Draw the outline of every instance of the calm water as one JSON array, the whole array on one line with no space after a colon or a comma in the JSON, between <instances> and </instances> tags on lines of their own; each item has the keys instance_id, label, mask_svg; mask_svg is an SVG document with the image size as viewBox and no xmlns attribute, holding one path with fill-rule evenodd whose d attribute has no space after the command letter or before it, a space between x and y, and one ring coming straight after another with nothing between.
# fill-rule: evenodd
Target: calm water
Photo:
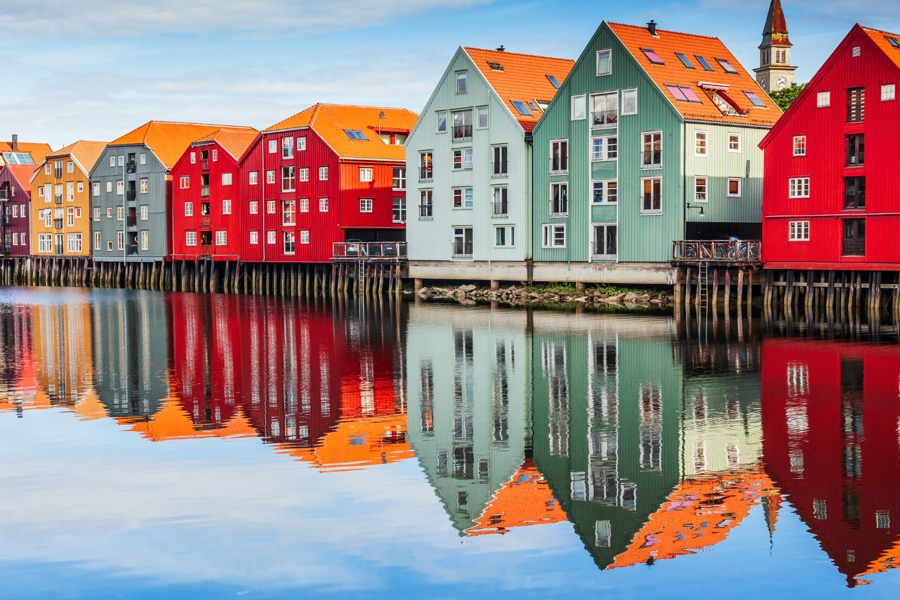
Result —
<instances>
[{"instance_id":1,"label":"calm water","mask_svg":"<svg viewBox=\"0 0 900 600\"><path fill-rule=\"evenodd\" d=\"M664 316L649 317L352 301L309 303L270 298L101 290L16 288L0 290L0 596L20 598L323 597L571 597L576 594L611 597L896 597L900 581L900 450L900 345L892 330L877 336L851 329L827 336L816 327L741 321L687 322Z\"/></svg>"}]
</instances>

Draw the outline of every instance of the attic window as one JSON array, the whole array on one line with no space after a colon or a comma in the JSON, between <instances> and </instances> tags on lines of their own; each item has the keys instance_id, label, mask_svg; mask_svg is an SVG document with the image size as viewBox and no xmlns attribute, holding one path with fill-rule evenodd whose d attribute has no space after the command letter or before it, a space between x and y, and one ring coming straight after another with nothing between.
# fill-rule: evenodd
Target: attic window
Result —
<instances>
[{"instance_id":1,"label":"attic window","mask_svg":"<svg viewBox=\"0 0 900 600\"><path fill-rule=\"evenodd\" d=\"M693 65L685 55L681 53L676 53L676 55L687 69L696 69Z\"/></svg>"},{"instance_id":2,"label":"attic window","mask_svg":"<svg viewBox=\"0 0 900 600\"><path fill-rule=\"evenodd\" d=\"M488 65L492 71L504 72L503 68L499 63L495 62L487 62Z\"/></svg>"},{"instance_id":3,"label":"attic window","mask_svg":"<svg viewBox=\"0 0 900 600\"><path fill-rule=\"evenodd\" d=\"M714 70L709 63L704 57L699 55L695 55L695 57L704 69L704 70L709 71L714 71Z\"/></svg>"},{"instance_id":4,"label":"attic window","mask_svg":"<svg viewBox=\"0 0 900 600\"><path fill-rule=\"evenodd\" d=\"M852 57L859 57L861 54L861 47L859 46L855 46L853 47L852 48Z\"/></svg>"},{"instance_id":5,"label":"attic window","mask_svg":"<svg viewBox=\"0 0 900 600\"><path fill-rule=\"evenodd\" d=\"M900 49L900 40L899 40L895 37L889 36L885 36L885 37L891 45L895 48L896 48Z\"/></svg>"},{"instance_id":6,"label":"attic window","mask_svg":"<svg viewBox=\"0 0 900 600\"><path fill-rule=\"evenodd\" d=\"M539 112L538 106L533 102L527 102L528 106L535 112Z\"/></svg>"},{"instance_id":7,"label":"attic window","mask_svg":"<svg viewBox=\"0 0 900 600\"><path fill-rule=\"evenodd\" d=\"M552 75L548 75L546 76L550 82L554 87L554 88L558 89L560 88L560 84L556 78Z\"/></svg>"},{"instance_id":8,"label":"attic window","mask_svg":"<svg viewBox=\"0 0 900 600\"><path fill-rule=\"evenodd\" d=\"M756 93L749 91L743 91L753 105L759 107L765 107L764 102L760 99Z\"/></svg>"},{"instance_id":9,"label":"attic window","mask_svg":"<svg viewBox=\"0 0 900 600\"><path fill-rule=\"evenodd\" d=\"M676 100L686 102L693 102L700 103L701 101L690 87L671 85L667 85L665 86Z\"/></svg>"},{"instance_id":10,"label":"attic window","mask_svg":"<svg viewBox=\"0 0 900 600\"><path fill-rule=\"evenodd\" d=\"M347 134L349 138L355 140L368 141L366 137L363 132L359 130L355 130L345 129L345 133Z\"/></svg>"},{"instance_id":11,"label":"attic window","mask_svg":"<svg viewBox=\"0 0 900 600\"><path fill-rule=\"evenodd\" d=\"M727 73L733 74L737 74L738 72L728 61L727 59L721 59L717 58L716 60L725 71Z\"/></svg>"},{"instance_id":12,"label":"attic window","mask_svg":"<svg viewBox=\"0 0 900 600\"><path fill-rule=\"evenodd\" d=\"M533 116L532 112L529 109L526 103L518 101L510 101L519 113L520 115L527 116Z\"/></svg>"},{"instance_id":13,"label":"attic window","mask_svg":"<svg viewBox=\"0 0 900 600\"><path fill-rule=\"evenodd\" d=\"M645 54L652 64L656 64L663 65L665 64L663 60L656 54L654 50L645 48L641 48L641 51Z\"/></svg>"}]
</instances>

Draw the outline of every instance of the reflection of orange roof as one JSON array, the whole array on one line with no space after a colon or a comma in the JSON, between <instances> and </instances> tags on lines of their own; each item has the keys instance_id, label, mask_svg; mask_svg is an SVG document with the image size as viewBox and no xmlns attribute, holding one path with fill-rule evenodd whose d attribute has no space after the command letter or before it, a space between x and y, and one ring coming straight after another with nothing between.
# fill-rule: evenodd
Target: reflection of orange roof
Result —
<instances>
[{"instance_id":1,"label":"reflection of orange roof","mask_svg":"<svg viewBox=\"0 0 900 600\"><path fill-rule=\"evenodd\" d=\"M252 129L238 127L217 125L158 121L151 121L111 142L113 146L123 145L146 144L168 169L172 168L190 144L199 138L213 133L225 127L233 129Z\"/></svg>"},{"instance_id":2,"label":"reflection of orange roof","mask_svg":"<svg viewBox=\"0 0 900 600\"><path fill-rule=\"evenodd\" d=\"M27 153L31 155L36 165L43 161L46 156L52 152L50 144L42 143L18 142L18 148L17 152ZM12 147L10 142L0 141L0 152L13 152Z\"/></svg>"},{"instance_id":3,"label":"reflection of orange roof","mask_svg":"<svg viewBox=\"0 0 900 600\"><path fill-rule=\"evenodd\" d=\"M255 128L239 128L223 127L214 132L204 136L192 142L195 144L215 141L235 159L240 159L244 152L250 145L259 133Z\"/></svg>"},{"instance_id":4,"label":"reflection of orange roof","mask_svg":"<svg viewBox=\"0 0 900 600\"><path fill-rule=\"evenodd\" d=\"M675 32L657 29L654 37L645 27L608 23L611 29L661 91L685 119L755 125L773 126L783 113L759 86L752 75L743 68L734 56L718 38ZM698 85L698 81L728 86L727 96L743 111L749 111L749 116L725 116ZM665 85L678 85L690 88L702 103L677 101ZM754 107L744 91L754 92L767 107ZM653 64L641 48L652 50L665 64ZM716 59L726 59L738 74L727 74ZM695 69L687 69L675 53L683 53L693 65ZM698 62L694 55L703 56L714 71L707 71Z\"/></svg>"},{"instance_id":5,"label":"reflection of orange roof","mask_svg":"<svg viewBox=\"0 0 900 600\"><path fill-rule=\"evenodd\" d=\"M872 582L860 579L859 578L869 575L886 572L886 571L900 567L900 542L896 542L894 546L885 551L879 558L871 563L865 571L856 576L856 582L859 584L867 584Z\"/></svg>"},{"instance_id":6,"label":"reflection of orange roof","mask_svg":"<svg viewBox=\"0 0 900 600\"><path fill-rule=\"evenodd\" d=\"M464 50L515 118L526 131L531 132L543 113L529 108L533 116L521 115L512 102L534 103L538 101L549 103L555 96L557 90L547 77L554 76L561 85L575 64L573 60L464 47ZM489 63L497 64L503 71L492 68Z\"/></svg>"},{"instance_id":7,"label":"reflection of orange roof","mask_svg":"<svg viewBox=\"0 0 900 600\"><path fill-rule=\"evenodd\" d=\"M199 429L195 428L189 414L183 410L177 399L167 399L163 408L150 419L135 422L127 419L118 421L123 424L132 424L129 430L140 433L144 438L159 442L181 439L216 437L220 438L253 437L257 436L257 432L243 413L240 407L237 408L233 417L221 427L213 429Z\"/></svg>"},{"instance_id":8,"label":"reflection of orange roof","mask_svg":"<svg viewBox=\"0 0 900 600\"><path fill-rule=\"evenodd\" d=\"M71 410L80 416L83 421L95 420L105 418L109 415L105 406L100 399L96 391L92 388L79 399Z\"/></svg>"},{"instance_id":9,"label":"reflection of orange roof","mask_svg":"<svg viewBox=\"0 0 900 600\"><path fill-rule=\"evenodd\" d=\"M636 535L628 549L616 557L615 561L609 568L624 567L689 554L724 541L731 529L742 521L761 498L777 493L771 480L759 466L752 468L722 472L685 480L669 495L667 500Z\"/></svg>"},{"instance_id":10,"label":"reflection of orange roof","mask_svg":"<svg viewBox=\"0 0 900 600\"><path fill-rule=\"evenodd\" d=\"M511 528L565 521L566 515L553 495L548 483L534 465L531 459L527 459L509 482L504 483L485 508L481 516L475 519L475 525L465 531L470 536L499 533L507 533Z\"/></svg>"}]
</instances>

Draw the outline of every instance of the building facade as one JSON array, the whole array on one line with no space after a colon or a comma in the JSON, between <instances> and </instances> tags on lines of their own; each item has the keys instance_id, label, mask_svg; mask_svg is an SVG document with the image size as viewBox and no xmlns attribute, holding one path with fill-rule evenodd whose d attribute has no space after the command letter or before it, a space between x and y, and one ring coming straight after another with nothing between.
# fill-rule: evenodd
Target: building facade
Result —
<instances>
[{"instance_id":1,"label":"building facade","mask_svg":"<svg viewBox=\"0 0 900 600\"><path fill-rule=\"evenodd\" d=\"M252 262L285 262L328 263L334 255L335 245L351 242L404 241L406 222L406 165L403 144L418 115L404 109L318 104L264 130L249 147L240 161L242 227L241 260Z\"/></svg>"},{"instance_id":2,"label":"building facade","mask_svg":"<svg viewBox=\"0 0 900 600\"><path fill-rule=\"evenodd\" d=\"M760 67L754 69L757 81L762 89L768 93L789 87L794 84L794 72L797 67L790 66L792 45L789 39L786 23L780 0L771 0L770 6L764 27L762 41L759 47L760 53Z\"/></svg>"},{"instance_id":3,"label":"building facade","mask_svg":"<svg viewBox=\"0 0 900 600\"><path fill-rule=\"evenodd\" d=\"M574 63L570 60L460 47L452 59L417 122L407 142L407 171L410 175L412 201L417 204L406 233L410 244L410 274L411 278L519 280L529 279L527 261L531 261L531 132Z\"/></svg>"},{"instance_id":4,"label":"building facade","mask_svg":"<svg viewBox=\"0 0 900 600\"><path fill-rule=\"evenodd\" d=\"M38 165L31 178L30 183L33 201L31 205L31 254L38 256L59 256L82 257L90 256L91 250L89 241L91 230L90 222L91 206L89 173L106 146L106 142L79 141L50 154Z\"/></svg>"},{"instance_id":5,"label":"building facade","mask_svg":"<svg viewBox=\"0 0 900 600\"><path fill-rule=\"evenodd\" d=\"M760 238L763 155L756 146L782 113L719 39L656 29L655 22L642 27L603 22L534 130L534 194L533 206L534 280L608 281L622 283L669 283L674 239Z\"/></svg>"},{"instance_id":6,"label":"building facade","mask_svg":"<svg viewBox=\"0 0 900 600\"><path fill-rule=\"evenodd\" d=\"M900 129L900 112L897 108L897 81L900 74L900 35L855 25L761 144L765 152L765 185L763 252L767 269L900 270L896 231L900 228L899 189L890 148Z\"/></svg>"},{"instance_id":7,"label":"building facade","mask_svg":"<svg viewBox=\"0 0 900 600\"><path fill-rule=\"evenodd\" d=\"M35 168L34 164L8 164L0 169L0 257L21 257L30 255L30 186L29 181Z\"/></svg>"}]
</instances>

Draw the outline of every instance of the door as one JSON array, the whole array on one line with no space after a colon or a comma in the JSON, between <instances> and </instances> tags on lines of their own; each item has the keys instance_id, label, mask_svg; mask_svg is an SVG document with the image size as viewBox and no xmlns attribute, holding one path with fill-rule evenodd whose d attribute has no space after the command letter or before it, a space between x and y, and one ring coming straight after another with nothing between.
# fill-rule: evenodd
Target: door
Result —
<instances>
[{"instance_id":1,"label":"door","mask_svg":"<svg viewBox=\"0 0 900 600\"><path fill-rule=\"evenodd\" d=\"M602 225L593 225L592 255L596 258L609 259L615 259L617 256L617 226L614 224L606 224Z\"/></svg>"},{"instance_id":2,"label":"door","mask_svg":"<svg viewBox=\"0 0 900 600\"><path fill-rule=\"evenodd\" d=\"M843 226L842 256L865 256L865 219L843 219Z\"/></svg>"}]
</instances>

